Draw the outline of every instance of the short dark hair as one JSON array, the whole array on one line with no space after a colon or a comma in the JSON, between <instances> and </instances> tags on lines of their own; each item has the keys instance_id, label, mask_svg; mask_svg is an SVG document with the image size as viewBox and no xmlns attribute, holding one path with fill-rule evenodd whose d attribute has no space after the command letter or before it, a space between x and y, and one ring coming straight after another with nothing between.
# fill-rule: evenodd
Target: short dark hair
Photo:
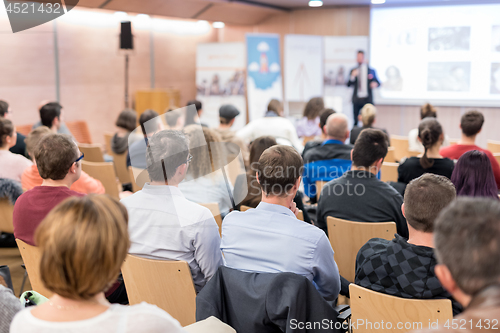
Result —
<instances>
[{"instance_id":1,"label":"short dark hair","mask_svg":"<svg viewBox=\"0 0 500 333\"><path fill-rule=\"evenodd\" d=\"M53 120L56 118L60 119L60 116L62 107L59 103L55 102L51 102L42 106L39 111L42 125L46 126L50 128L52 127Z\"/></svg>"},{"instance_id":2,"label":"short dark hair","mask_svg":"<svg viewBox=\"0 0 500 333\"><path fill-rule=\"evenodd\" d=\"M259 159L259 164L257 170L257 175L262 191L269 196L273 196L284 197L288 195L290 190L302 174L303 168L303 161L301 156L293 147L282 145L277 145L269 148L264 151Z\"/></svg>"},{"instance_id":3,"label":"short dark hair","mask_svg":"<svg viewBox=\"0 0 500 333\"><path fill-rule=\"evenodd\" d=\"M478 111L473 110L465 113L461 118L461 127L463 134L469 137L476 135L481 129L484 122L484 117L482 113Z\"/></svg>"},{"instance_id":4,"label":"short dark hair","mask_svg":"<svg viewBox=\"0 0 500 333\"><path fill-rule=\"evenodd\" d=\"M333 114L337 112L336 111L330 108L329 109L325 109L321 111L319 115L320 119L319 126L323 132L323 128L326 124L328 117Z\"/></svg>"},{"instance_id":5,"label":"short dark hair","mask_svg":"<svg viewBox=\"0 0 500 333\"><path fill-rule=\"evenodd\" d=\"M363 54L364 56L365 52L362 50L358 50L357 53L359 54Z\"/></svg>"},{"instance_id":6,"label":"short dark hair","mask_svg":"<svg viewBox=\"0 0 500 333\"><path fill-rule=\"evenodd\" d=\"M459 198L441 212L435 223L435 231L434 235L435 251L438 261L446 266L460 289L468 295L474 295L489 286L500 283L500 225L500 202L494 199L484 198Z\"/></svg>"},{"instance_id":7,"label":"short dark hair","mask_svg":"<svg viewBox=\"0 0 500 333\"><path fill-rule=\"evenodd\" d=\"M169 108L165 113L165 119L168 126L173 127L177 125L178 120L182 115L183 117L183 110L181 109L173 109Z\"/></svg>"},{"instance_id":8,"label":"short dark hair","mask_svg":"<svg viewBox=\"0 0 500 333\"><path fill-rule=\"evenodd\" d=\"M8 113L9 105L6 101L2 100L0 100L0 117L5 117L5 114Z\"/></svg>"},{"instance_id":9,"label":"short dark hair","mask_svg":"<svg viewBox=\"0 0 500 333\"><path fill-rule=\"evenodd\" d=\"M186 106L193 105L195 106L197 112L199 113L199 112L202 108L202 103L200 101L196 100L191 100L187 102Z\"/></svg>"},{"instance_id":10,"label":"short dark hair","mask_svg":"<svg viewBox=\"0 0 500 333\"><path fill-rule=\"evenodd\" d=\"M146 154L147 168L151 181L157 181L162 182L170 180L175 174L178 167L187 162L189 150L188 140L183 132L174 130L163 130L154 134L148 141L147 153Z\"/></svg>"},{"instance_id":11,"label":"short dark hair","mask_svg":"<svg viewBox=\"0 0 500 333\"><path fill-rule=\"evenodd\" d=\"M78 149L75 143L69 135L61 134L48 134L41 139L34 149L34 156L40 176L44 179L60 180L65 178L69 170L78 157Z\"/></svg>"},{"instance_id":12,"label":"short dark hair","mask_svg":"<svg viewBox=\"0 0 500 333\"><path fill-rule=\"evenodd\" d=\"M147 132L144 124L160 115L156 111L149 109L148 109L141 114L139 118L139 123L141 127L142 132L145 137L147 136Z\"/></svg>"},{"instance_id":13,"label":"short dark hair","mask_svg":"<svg viewBox=\"0 0 500 333\"><path fill-rule=\"evenodd\" d=\"M5 142L7 136L12 137L14 133L14 126L12 122L8 119L4 118L0 118L0 146L4 146Z\"/></svg>"},{"instance_id":14,"label":"short dark hair","mask_svg":"<svg viewBox=\"0 0 500 333\"><path fill-rule=\"evenodd\" d=\"M446 177L429 173L427 173L413 180L407 185L404 196L404 207L406 220L410 226L417 230L428 233L434 231L434 222L441 211L456 198L456 192L453 183Z\"/></svg>"},{"instance_id":15,"label":"short dark hair","mask_svg":"<svg viewBox=\"0 0 500 333\"><path fill-rule=\"evenodd\" d=\"M451 179L456 188L457 196L484 197L498 198L498 190L490 160L484 151L473 150L465 153L460 157L454 167Z\"/></svg>"},{"instance_id":16,"label":"short dark hair","mask_svg":"<svg viewBox=\"0 0 500 333\"><path fill-rule=\"evenodd\" d=\"M374 163L387 155L388 147L388 137L382 130L369 128L361 131L355 143L352 154L352 162L354 166L369 168Z\"/></svg>"},{"instance_id":17,"label":"short dark hair","mask_svg":"<svg viewBox=\"0 0 500 333\"><path fill-rule=\"evenodd\" d=\"M137 125L137 116L135 111L131 109L124 109L119 115L117 120L115 124L118 127L125 129L130 132L134 131Z\"/></svg>"}]
</instances>

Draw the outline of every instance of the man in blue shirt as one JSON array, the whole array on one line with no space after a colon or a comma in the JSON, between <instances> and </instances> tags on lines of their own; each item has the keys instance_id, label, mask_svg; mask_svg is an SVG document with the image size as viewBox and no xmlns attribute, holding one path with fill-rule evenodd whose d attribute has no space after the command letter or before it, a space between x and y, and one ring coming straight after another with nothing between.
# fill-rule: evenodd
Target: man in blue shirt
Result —
<instances>
[{"instance_id":1,"label":"man in blue shirt","mask_svg":"<svg viewBox=\"0 0 500 333\"><path fill-rule=\"evenodd\" d=\"M269 148L261 155L257 172L257 179L262 190L262 201L256 208L241 212L236 211L227 215L222 226L222 236L221 249L225 257L226 266L248 272L264 272L268 273L291 272L304 276L313 282L320 293L326 300L333 300L337 298L340 288L340 278L337 265L334 260L334 253L327 237L320 229L297 219L298 210L293 200L300 184L303 165L302 158L293 147L278 145Z\"/></svg>"}]
</instances>

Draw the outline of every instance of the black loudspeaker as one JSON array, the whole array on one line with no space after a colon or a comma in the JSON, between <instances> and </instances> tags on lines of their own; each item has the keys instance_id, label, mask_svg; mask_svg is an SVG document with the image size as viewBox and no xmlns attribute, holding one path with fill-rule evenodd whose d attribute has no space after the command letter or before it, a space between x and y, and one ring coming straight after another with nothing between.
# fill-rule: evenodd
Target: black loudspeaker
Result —
<instances>
[{"instance_id":1,"label":"black loudspeaker","mask_svg":"<svg viewBox=\"0 0 500 333\"><path fill-rule=\"evenodd\" d=\"M131 28L132 28L130 20L125 22L121 22L120 44L120 49L129 49L129 50L133 49L133 37Z\"/></svg>"}]
</instances>

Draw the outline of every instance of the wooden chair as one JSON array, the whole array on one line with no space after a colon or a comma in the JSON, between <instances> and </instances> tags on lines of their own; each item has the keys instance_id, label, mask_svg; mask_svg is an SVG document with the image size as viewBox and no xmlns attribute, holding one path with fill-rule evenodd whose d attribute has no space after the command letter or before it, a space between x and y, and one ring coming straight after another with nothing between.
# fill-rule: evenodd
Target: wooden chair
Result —
<instances>
[{"instance_id":1,"label":"wooden chair","mask_svg":"<svg viewBox=\"0 0 500 333\"><path fill-rule=\"evenodd\" d=\"M395 163L383 162L381 168L381 180L385 182L388 181L398 182L398 168L399 164Z\"/></svg>"},{"instance_id":2,"label":"wooden chair","mask_svg":"<svg viewBox=\"0 0 500 333\"><path fill-rule=\"evenodd\" d=\"M219 228L219 233L221 236L222 224L222 219L218 203L200 203L200 205L205 207L209 209L214 217L215 220Z\"/></svg>"},{"instance_id":3,"label":"wooden chair","mask_svg":"<svg viewBox=\"0 0 500 333\"><path fill-rule=\"evenodd\" d=\"M14 234L13 220L13 206L8 199L4 197L5 198L0 198L0 233L2 232Z\"/></svg>"},{"instance_id":4,"label":"wooden chair","mask_svg":"<svg viewBox=\"0 0 500 333\"><path fill-rule=\"evenodd\" d=\"M393 147L389 147L388 150L387 154L384 160L384 162L396 163L395 154L395 148Z\"/></svg>"},{"instance_id":5,"label":"wooden chair","mask_svg":"<svg viewBox=\"0 0 500 333\"><path fill-rule=\"evenodd\" d=\"M48 298L52 296L52 292L46 289L41 279L39 267L41 258L41 251L36 247L30 245L19 239L16 239L17 244L27 271L31 285L33 290Z\"/></svg>"},{"instance_id":6,"label":"wooden chair","mask_svg":"<svg viewBox=\"0 0 500 333\"><path fill-rule=\"evenodd\" d=\"M407 158L408 157L416 157L421 154L422 154L422 152L414 150L408 150Z\"/></svg>"},{"instance_id":7,"label":"wooden chair","mask_svg":"<svg viewBox=\"0 0 500 333\"><path fill-rule=\"evenodd\" d=\"M29 135L30 131L31 132L33 125L31 124L29 125L21 125L15 126L17 132L23 134L25 136Z\"/></svg>"},{"instance_id":8,"label":"wooden chair","mask_svg":"<svg viewBox=\"0 0 500 333\"><path fill-rule=\"evenodd\" d=\"M326 183L328 182L326 181L316 181L316 196L318 201L321 193L321 191Z\"/></svg>"},{"instance_id":9,"label":"wooden chair","mask_svg":"<svg viewBox=\"0 0 500 333\"><path fill-rule=\"evenodd\" d=\"M367 289L351 283L349 287L350 293L351 321L354 325L352 330L357 333L385 332L389 331L394 332L406 332L416 330L420 330L429 328L429 323L434 323L438 321L440 326L453 318L452 305L450 299L431 299L427 300L415 299L407 299L388 295ZM385 326L381 328L382 321ZM390 324L393 327L386 326ZM398 324L403 326L398 327Z\"/></svg>"},{"instance_id":10,"label":"wooden chair","mask_svg":"<svg viewBox=\"0 0 500 333\"><path fill-rule=\"evenodd\" d=\"M312 141L317 137L313 136L307 136L303 137L303 145L305 145L310 141Z\"/></svg>"},{"instance_id":11,"label":"wooden chair","mask_svg":"<svg viewBox=\"0 0 500 333\"><path fill-rule=\"evenodd\" d=\"M487 143L487 148L490 152L495 153L500 153L500 141L488 140Z\"/></svg>"},{"instance_id":12,"label":"wooden chair","mask_svg":"<svg viewBox=\"0 0 500 333\"><path fill-rule=\"evenodd\" d=\"M154 260L137 257L128 254L122 267L122 273L129 301L131 305L145 302L155 305L169 313L170 315L179 321L182 326L186 326L195 322L196 301L195 303L196 294L189 266L185 261Z\"/></svg>"},{"instance_id":13,"label":"wooden chair","mask_svg":"<svg viewBox=\"0 0 500 333\"><path fill-rule=\"evenodd\" d=\"M114 133L110 132L108 132L104 133L105 150L107 154L111 155L112 151L111 146L111 142L114 135Z\"/></svg>"},{"instance_id":14,"label":"wooden chair","mask_svg":"<svg viewBox=\"0 0 500 333\"><path fill-rule=\"evenodd\" d=\"M139 168L135 168L131 166L128 167L128 168L130 179L132 186L132 190L134 193L142 189L145 183L150 181L148 172L145 170Z\"/></svg>"},{"instance_id":15,"label":"wooden chair","mask_svg":"<svg viewBox=\"0 0 500 333\"><path fill-rule=\"evenodd\" d=\"M356 257L359 250L367 241L373 238L380 238L392 240L397 231L395 222L355 222L331 217L327 217L328 236L332 247L335 253L335 260L338 266L341 275L350 282L354 282Z\"/></svg>"},{"instance_id":16,"label":"wooden chair","mask_svg":"<svg viewBox=\"0 0 500 333\"><path fill-rule=\"evenodd\" d=\"M80 150L84 155L84 156L83 160L89 162L105 162L101 148L101 146L96 144L97 145L89 144L83 144L79 143L78 146Z\"/></svg>"},{"instance_id":17,"label":"wooden chair","mask_svg":"<svg viewBox=\"0 0 500 333\"><path fill-rule=\"evenodd\" d=\"M449 143L450 145L454 145L458 143L460 140L461 139L449 139Z\"/></svg>"},{"instance_id":18,"label":"wooden chair","mask_svg":"<svg viewBox=\"0 0 500 333\"><path fill-rule=\"evenodd\" d=\"M248 206L242 205L241 204L240 211L243 212L248 211L246 210L253 208ZM303 211L301 210L300 209L297 217L300 220L304 221Z\"/></svg>"},{"instance_id":19,"label":"wooden chair","mask_svg":"<svg viewBox=\"0 0 500 333\"><path fill-rule=\"evenodd\" d=\"M80 143L88 144L92 144L92 141L89 129L86 121L73 121L71 122L66 122L66 125L70 131L77 142Z\"/></svg>"},{"instance_id":20,"label":"wooden chair","mask_svg":"<svg viewBox=\"0 0 500 333\"><path fill-rule=\"evenodd\" d=\"M116 174L121 184L131 183L131 180L129 171L127 167L127 152L126 152L122 154L117 154L111 151L110 150L110 154L113 158L113 162Z\"/></svg>"},{"instance_id":21,"label":"wooden chair","mask_svg":"<svg viewBox=\"0 0 500 333\"><path fill-rule=\"evenodd\" d=\"M394 157L396 161L400 161L403 158L408 156L409 145L407 137L391 135L391 145L394 149Z\"/></svg>"},{"instance_id":22,"label":"wooden chair","mask_svg":"<svg viewBox=\"0 0 500 333\"><path fill-rule=\"evenodd\" d=\"M493 155L499 164L500 164L500 153L493 153Z\"/></svg>"},{"instance_id":23,"label":"wooden chair","mask_svg":"<svg viewBox=\"0 0 500 333\"><path fill-rule=\"evenodd\" d=\"M241 162L238 154L230 163L229 163L225 166L224 167L226 174L233 186L235 185L237 177L241 174L245 174L245 170L242 159Z\"/></svg>"},{"instance_id":24,"label":"wooden chair","mask_svg":"<svg viewBox=\"0 0 500 333\"><path fill-rule=\"evenodd\" d=\"M245 206L246 205L241 205L240 210L242 212L244 212L252 208L253 207Z\"/></svg>"},{"instance_id":25,"label":"wooden chair","mask_svg":"<svg viewBox=\"0 0 500 333\"><path fill-rule=\"evenodd\" d=\"M101 181L105 189L105 193L119 200L119 187L113 163L107 162L97 163L84 161L83 159L82 164L82 170L86 172L90 176Z\"/></svg>"}]
</instances>

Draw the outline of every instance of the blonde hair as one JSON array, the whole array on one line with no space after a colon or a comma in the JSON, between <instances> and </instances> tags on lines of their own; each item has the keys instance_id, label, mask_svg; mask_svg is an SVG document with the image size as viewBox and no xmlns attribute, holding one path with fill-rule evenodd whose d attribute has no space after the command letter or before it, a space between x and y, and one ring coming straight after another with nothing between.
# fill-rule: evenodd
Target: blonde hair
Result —
<instances>
[{"instance_id":1,"label":"blonde hair","mask_svg":"<svg viewBox=\"0 0 500 333\"><path fill-rule=\"evenodd\" d=\"M363 126L366 127L370 127L374 123L377 111L375 106L372 104L368 103L366 104L365 104L361 110L361 114Z\"/></svg>"},{"instance_id":2,"label":"blonde hair","mask_svg":"<svg viewBox=\"0 0 500 333\"><path fill-rule=\"evenodd\" d=\"M126 208L115 199L105 195L90 195L83 197L74 197L66 199L52 210L42 222L35 233L35 242L42 252L40 264L40 273L42 281L47 289L63 297L76 300L87 300L108 289L118 276L123 262L128 252L130 244L127 226L128 216Z\"/></svg>"},{"instance_id":3,"label":"blonde hair","mask_svg":"<svg viewBox=\"0 0 500 333\"><path fill-rule=\"evenodd\" d=\"M35 129L31 131L25 139L26 149L27 152L32 159L34 158L34 151L36 146L45 135L52 134L52 132L48 127L44 126L40 126Z\"/></svg>"}]
</instances>

